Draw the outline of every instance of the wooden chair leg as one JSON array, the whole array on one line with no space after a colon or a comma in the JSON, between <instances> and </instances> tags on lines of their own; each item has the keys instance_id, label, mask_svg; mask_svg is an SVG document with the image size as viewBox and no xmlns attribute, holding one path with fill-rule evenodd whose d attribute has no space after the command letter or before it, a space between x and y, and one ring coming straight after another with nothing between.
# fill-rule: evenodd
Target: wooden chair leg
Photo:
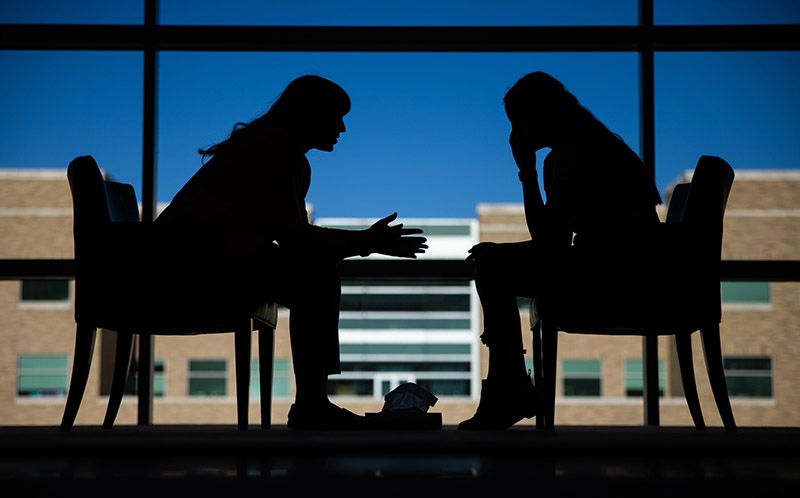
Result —
<instances>
[{"instance_id":1,"label":"wooden chair leg","mask_svg":"<svg viewBox=\"0 0 800 498\"><path fill-rule=\"evenodd\" d=\"M545 405L545 430L550 431L554 430L554 419L556 387L557 355L557 346L558 332L557 328L547 325L547 321L540 321L541 327L543 359L543 388L541 392Z\"/></svg>"},{"instance_id":2,"label":"wooden chair leg","mask_svg":"<svg viewBox=\"0 0 800 498\"><path fill-rule=\"evenodd\" d=\"M660 426L659 399L658 366L658 336L646 336L643 339L643 391L644 413L644 422L646 426Z\"/></svg>"},{"instance_id":3,"label":"wooden chair leg","mask_svg":"<svg viewBox=\"0 0 800 498\"><path fill-rule=\"evenodd\" d=\"M245 326L235 331L235 367L237 406L238 430L247 430L249 418L249 396L251 369L251 357L252 319L248 319Z\"/></svg>"},{"instance_id":4,"label":"wooden chair leg","mask_svg":"<svg viewBox=\"0 0 800 498\"><path fill-rule=\"evenodd\" d=\"M261 428L268 429L271 427L271 409L272 405L271 400L273 386L274 342L274 335L275 329L269 326L265 326L259 330L258 337L259 359L260 391L261 423Z\"/></svg>"},{"instance_id":5,"label":"wooden chair leg","mask_svg":"<svg viewBox=\"0 0 800 498\"><path fill-rule=\"evenodd\" d=\"M132 358L134 335L125 333L117 333L116 338L116 348L115 361L110 394L108 405L103 425L103 429L112 429L122 400Z\"/></svg>"},{"instance_id":6,"label":"wooden chair leg","mask_svg":"<svg viewBox=\"0 0 800 498\"><path fill-rule=\"evenodd\" d=\"M534 384L537 390L542 391L543 387L543 382L542 349L541 321L537 321L531 328L532 335L533 355L533 366ZM542 430L545 426L544 415L540 416L537 416L536 423L537 430Z\"/></svg>"},{"instance_id":7,"label":"wooden chair leg","mask_svg":"<svg viewBox=\"0 0 800 498\"><path fill-rule=\"evenodd\" d=\"M707 367L708 375L718 410L722 419L723 424L726 430L732 432L737 430L728 394L722 359L719 324L715 324L701 329L701 336Z\"/></svg>"},{"instance_id":8,"label":"wooden chair leg","mask_svg":"<svg viewBox=\"0 0 800 498\"><path fill-rule=\"evenodd\" d=\"M691 335L687 334L679 334L675 336L675 342L683 389L689 410L697 430L706 430L697 390L693 364Z\"/></svg>"},{"instance_id":9,"label":"wooden chair leg","mask_svg":"<svg viewBox=\"0 0 800 498\"><path fill-rule=\"evenodd\" d=\"M60 427L60 431L67 431L71 430L77 415L87 383L94 351L96 335L96 328L92 326L88 326L78 323L76 327L76 338L72 369L71 379L65 409Z\"/></svg>"}]
</instances>

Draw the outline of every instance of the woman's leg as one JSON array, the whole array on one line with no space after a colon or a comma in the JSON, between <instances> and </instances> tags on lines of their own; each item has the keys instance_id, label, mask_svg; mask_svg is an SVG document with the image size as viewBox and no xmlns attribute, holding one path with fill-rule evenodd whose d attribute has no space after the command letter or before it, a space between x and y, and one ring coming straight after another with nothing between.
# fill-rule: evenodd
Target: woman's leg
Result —
<instances>
[{"instance_id":1,"label":"woman's leg","mask_svg":"<svg viewBox=\"0 0 800 498\"><path fill-rule=\"evenodd\" d=\"M497 244L487 251L476 262L476 286L482 306L484 329L482 340L489 348L489 366L487 378L491 380L500 380L527 375L524 359L520 314L517 302L518 295L534 296L536 284L529 268L535 258L535 249L526 244Z\"/></svg>"},{"instance_id":2,"label":"woman's leg","mask_svg":"<svg viewBox=\"0 0 800 498\"><path fill-rule=\"evenodd\" d=\"M489 366L487 378L483 383L480 403L474 416L458 425L460 430L494 430L507 428L524 418L529 418L541 411L542 403L540 396L530 381L525 364L517 296L534 296L536 286L532 269L537 252L529 244L496 244L484 251L476 259L476 285L483 309L484 323L483 342L489 347Z\"/></svg>"},{"instance_id":3,"label":"woman's leg","mask_svg":"<svg viewBox=\"0 0 800 498\"><path fill-rule=\"evenodd\" d=\"M290 309L290 340L296 384L296 404L307 406L327 404L326 381L329 374L340 373L338 327L341 284L336 267L337 261L311 254L299 257L295 254L288 255L282 250L270 288L271 299Z\"/></svg>"}]
</instances>

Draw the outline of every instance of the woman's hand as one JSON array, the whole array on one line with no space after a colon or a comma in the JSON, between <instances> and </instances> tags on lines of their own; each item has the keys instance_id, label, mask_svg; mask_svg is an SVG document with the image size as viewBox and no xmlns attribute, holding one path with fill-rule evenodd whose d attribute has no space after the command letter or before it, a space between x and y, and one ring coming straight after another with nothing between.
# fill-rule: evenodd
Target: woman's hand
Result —
<instances>
[{"instance_id":1,"label":"woman's hand","mask_svg":"<svg viewBox=\"0 0 800 498\"><path fill-rule=\"evenodd\" d=\"M378 221L365 231L366 237L366 254L375 253L391 256L415 259L417 254L424 253L428 246L424 243L428 240L424 237L412 237L408 236L423 233L422 229L412 228L403 228L403 224L389 226L389 224L397 218L397 213L392 214Z\"/></svg>"},{"instance_id":2,"label":"woman's hand","mask_svg":"<svg viewBox=\"0 0 800 498\"><path fill-rule=\"evenodd\" d=\"M493 242L482 242L469 249L469 255L466 259L467 262L475 263L488 252L492 250L497 244Z\"/></svg>"}]
</instances>

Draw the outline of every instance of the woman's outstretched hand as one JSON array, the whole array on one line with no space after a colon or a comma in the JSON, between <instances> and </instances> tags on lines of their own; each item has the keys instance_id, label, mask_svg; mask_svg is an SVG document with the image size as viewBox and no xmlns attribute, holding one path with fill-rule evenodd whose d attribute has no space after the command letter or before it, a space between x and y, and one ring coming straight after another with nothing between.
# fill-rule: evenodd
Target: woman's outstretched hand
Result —
<instances>
[{"instance_id":1,"label":"woman's outstretched hand","mask_svg":"<svg viewBox=\"0 0 800 498\"><path fill-rule=\"evenodd\" d=\"M388 225L398 217L396 212L373 224L366 232L366 253L377 253L390 256L409 258L416 258L416 254L423 254L427 248L425 237L409 236L423 233L422 229L412 228L403 228L403 223L392 226Z\"/></svg>"}]
</instances>

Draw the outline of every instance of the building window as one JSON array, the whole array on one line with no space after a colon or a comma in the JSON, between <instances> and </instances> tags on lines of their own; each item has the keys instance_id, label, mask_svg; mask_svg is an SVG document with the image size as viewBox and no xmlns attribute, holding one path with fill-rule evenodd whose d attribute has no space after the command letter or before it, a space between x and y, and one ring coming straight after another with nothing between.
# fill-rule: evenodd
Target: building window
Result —
<instances>
[{"instance_id":1,"label":"building window","mask_svg":"<svg viewBox=\"0 0 800 498\"><path fill-rule=\"evenodd\" d=\"M471 287L462 283L455 285L442 285L438 283L430 283L423 285L417 282L412 286L405 286L395 282L352 282L343 286L341 300L339 325L341 329L366 330L370 329L391 330L470 330L472 325L471 301L472 301Z\"/></svg>"},{"instance_id":2,"label":"building window","mask_svg":"<svg viewBox=\"0 0 800 498\"><path fill-rule=\"evenodd\" d=\"M772 377L772 362L770 357L737 357L729 356L723 358L723 364L728 392L731 397L764 398L769 398L773 396Z\"/></svg>"},{"instance_id":3,"label":"building window","mask_svg":"<svg viewBox=\"0 0 800 498\"><path fill-rule=\"evenodd\" d=\"M470 381L472 369L471 358L471 345L462 343L409 343L393 342L389 343L345 343L340 345L340 353L342 374L328 381L329 394L340 396L365 396L379 399L393 389L406 382L414 382L437 396L468 396L470 392Z\"/></svg>"},{"instance_id":4,"label":"building window","mask_svg":"<svg viewBox=\"0 0 800 498\"><path fill-rule=\"evenodd\" d=\"M227 362L223 359L218 360L204 359L202 360L189 360L189 387L188 391L190 396L226 396L227 372Z\"/></svg>"},{"instance_id":5,"label":"building window","mask_svg":"<svg viewBox=\"0 0 800 498\"><path fill-rule=\"evenodd\" d=\"M562 372L564 396L582 396L597 397L601 396L601 360L596 360L589 359L585 360L563 360Z\"/></svg>"},{"instance_id":6,"label":"building window","mask_svg":"<svg viewBox=\"0 0 800 498\"><path fill-rule=\"evenodd\" d=\"M723 281L721 284L721 295L722 303L726 305L769 305L771 301L770 282L753 282Z\"/></svg>"},{"instance_id":7,"label":"building window","mask_svg":"<svg viewBox=\"0 0 800 498\"><path fill-rule=\"evenodd\" d=\"M470 396L470 383L469 379L417 379L417 384L421 387L438 396Z\"/></svg>"},{"instance_id":8,"label":"building window","mask_svg":"<svg viewBox=\"0 0 800 498\"><path fill-rule=\"evenodd\" d=\"M644 376L643 363L642 359L628 359L624 361L625 391L625 396L630 397L639 397L643 395ZM665 361L658 359L658 383L659 397L663 397L665 392L666 376Z\"/></svg>"},{"instance_id":9,"label":"building window","mask_svg":"<svg viewBox=\"0 0 800 498\"><path fill-rule=\"evenodd\" d=\"M164 396L165 390L165 361L159 358L155 358L153 364L153 396L160 397ZM132 360L131 371L128 376L124 393L126 394L135 395L138 393L138 364L135 358Z\"/></svg>"},{"instance_id":10,"label":"building window","mask_svg":"<svg viewBox=\"0 0 800 498\"><path fill-rule=\"evenodd\" d=\"M17 395L25 397L46 397L65 396L67 391L68 361L66 354L42 354L38 355L22 355L18 356Z\"/></svg>"},{"instance_id":11,"label":"building window","mask_svg":"<svg viewBox=\"0 0 800 498\"><path fill-rule=\"evenodd\" d=\"M285 398L290 396L290 366L288 358L273 358L272 398ZM258 359L253 359L252 364L252 369L250 395L252 399L260 399L260 363Z\"/></svg>"},{"instance_id":12,"label":"building window","mask_svg":"<svg viewBox=\"0 0 800 498\"><path fill-rule=\"evenodd\" d=\"M70 293L70 281L66 280L24 280L20 282L20 297L19 304L21 308L55 308L62 309L71 306Z\"/></svg>"},{"instance_id":13,"label":"building window","mask_svg":"<svg viewBox=\"0 0 800 498\"><path fill-rule=\"evenodd\" d=\"M383 318L342 318L338 321L340 329L384 329L395 330L410 329L417 330L421 329L426 330L468 330L470 327L470 320L468 317L462 318L419 318L399 315ZM385 315L391 315L390 312Z\"/></svg>"}]
</instances>

